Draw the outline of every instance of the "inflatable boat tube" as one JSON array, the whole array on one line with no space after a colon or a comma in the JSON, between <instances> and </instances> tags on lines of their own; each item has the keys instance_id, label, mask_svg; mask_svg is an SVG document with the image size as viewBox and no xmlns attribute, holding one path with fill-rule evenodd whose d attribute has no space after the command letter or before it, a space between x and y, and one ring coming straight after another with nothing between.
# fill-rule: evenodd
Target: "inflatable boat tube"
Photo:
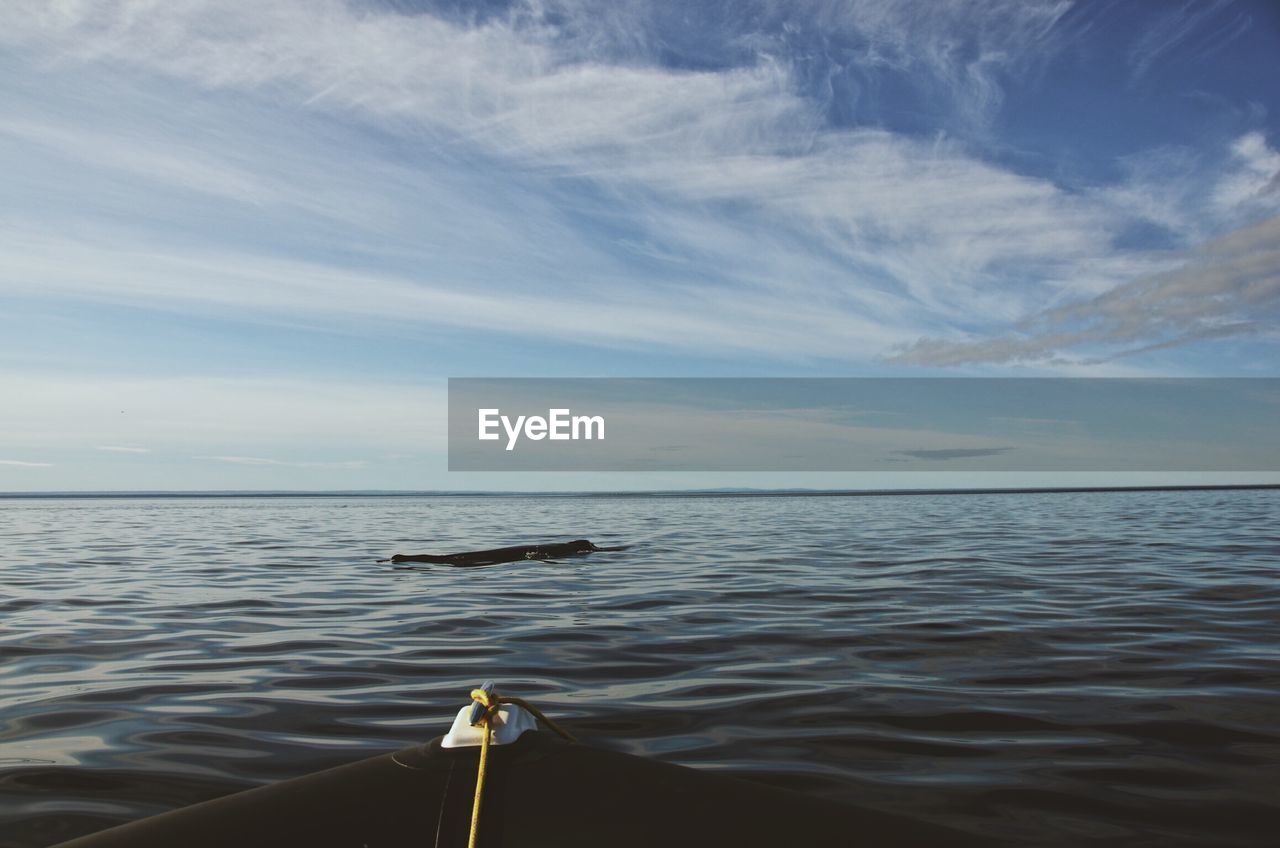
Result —
<instances>
[{"instance_id":1,"label":"inflatable boat tube","mask_svg":"<svg viewBox=\"0 0 1280 848\"><path fill-rule=\"evenodd\" d=\"M992 844L941 826L828 801L758 783L563 741L543 731L528 731L510 744L490 746L476 848L697 848L757 846L935 846ZM474 747L446 748L438 739L424 745L223 797L62 843L58 848L422 848L467 845L479 751Z\"/></svg>"}]
</instances>

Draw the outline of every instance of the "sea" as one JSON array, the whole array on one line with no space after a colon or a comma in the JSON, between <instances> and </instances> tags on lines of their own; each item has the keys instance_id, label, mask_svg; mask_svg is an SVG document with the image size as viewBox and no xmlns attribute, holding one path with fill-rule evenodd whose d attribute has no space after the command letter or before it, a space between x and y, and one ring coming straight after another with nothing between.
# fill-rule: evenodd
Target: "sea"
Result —
<instances>
[{"instance_id":1,"label":"sea","mask_svg":"<svg viewBox=\"0 0 1280 848\"><path fill-rule=\"evenodd\" d=\"M201 800L413 745L441 734L482 679L531 701L588 744L776 785L816 796L950 826L1008 844L1058 846L1274 846L1280 838L1280 490L933 494L858 496L261 497L4 499L0 510L0 846L34 848ZM442 553L580 538L626 550L474 568L377 562L395 553ZM832 845L857 844L856 834L832 834Z\"/></svg>"}]
</instances>

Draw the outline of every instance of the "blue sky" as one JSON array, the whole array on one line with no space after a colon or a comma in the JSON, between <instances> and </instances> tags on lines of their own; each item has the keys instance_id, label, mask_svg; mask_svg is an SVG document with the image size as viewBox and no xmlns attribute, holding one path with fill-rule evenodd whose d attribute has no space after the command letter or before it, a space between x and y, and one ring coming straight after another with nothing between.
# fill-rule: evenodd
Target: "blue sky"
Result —
<instances>
[{"instance_id":1,"label":"blue sky","mask_svg":"<svg viewBox=\"0 0 1280 848\"><path fill-rule=\"evenodd\" d=\"M1001 481L896 475L693 476L449 475L443 469L446 376L1277 376L1280 303L1280 88L1274 85L1280 12L1272 2L649 2L433 3L252 0L81 3L16 0L0 10L0 392L0 490L255 488L637 488L718 485L947 485Z\"/></svg>"}]
</instances>

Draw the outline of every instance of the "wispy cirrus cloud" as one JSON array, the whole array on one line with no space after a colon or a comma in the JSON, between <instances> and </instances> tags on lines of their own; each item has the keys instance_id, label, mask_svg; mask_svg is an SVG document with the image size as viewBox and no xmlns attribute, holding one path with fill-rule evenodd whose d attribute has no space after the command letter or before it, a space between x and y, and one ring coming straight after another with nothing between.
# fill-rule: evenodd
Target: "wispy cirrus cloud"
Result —
<instances>
[{"instance_id":1,"label":"wispy cirrus cloud","mask_svg":"<svg viewBox=\"0 0 1280 848\"><path fill-rule=\"evenodd\" d=\"M95 448L96 450L106 452L128 454L146 454L151 452L149 448L136 446L112 445L102 445Z\"/></svg>"},{"instance_id":2,"label":"wispy cirrus cloud","mask_svg":"<svg viewBox=\"0 0 1280 848\"><path fill-rule=\"evenodd\" d=\"M946 267L957 278L1014 244L1022 254L1097 235L1096 227L1059 204L1050 186L986 166L954 146L919 145L885 132L833 132L826 121L824 99L803 94L801 80L772 37L749 38L751 59L710 72L681 71L619 56L619 31L645 16L643 4L633 4L624 20L569 3L558 9L568 22L554 27L530 7L477 27L461 27L428 15L368 15L334 2L278 5L269 14L257 4L243 4L235 14L216 4L185 3L145 8L122 2L61 15L40 7L12 22L12 37L55 44L61 58L138 67L219 90L286 91L309 112L359 114L424 146L460 156L479 150L511 166L589 181L627 195L615 211L674 256L699 260L695 274L726 260L734 282L829 291L833 279L895 287L897 273L929 274ZM866 2L847 9L819 3L812 10L828 28L849 33L867 73L897 72L929 80L949 103L967 80L1033 55L1061 4L1001 4L983 16L989 27L966 27L979 58L964 63L941 21L964 17L954 3L925 12ZM9 121L8 132L65 155L252 205L278 204L290 185L311 185L321 196L334 196L329 180L312 173L284 180L270 172L285 165L274 157L256 173L190 140L158 145L136 138L137 124L120 133L86 137L81 129ZM917 232L912 252L930 254L900 267L879 267L882 243L903 232ZM957 245L975 234L947 222L985 220L990 246ZM727 226L707 204L746 204L751 217ZM812 231L826 241L836 261L816 262L803 243ZM929 283L912 278L910 286L924 292ZM518 234L528 225L501 228ZM680 226L661 225L670 215Z\"/></svg>"},{"instance_id":3,"label":"wispy cirrus cloud","mask_svg":"<svg viewBox=\"0 0 1280 848\"><path fill-rule=\"evenodd\" d=\"M647 3L517 3L501 11L467 14L426 5L415 14L339 2L117 2L89 5L11 4L1 15L0 39L21 57L0 137L19 166L14 210L0 216L7 291L28 298L60 298L273 324L284 321L374 334L381 321L541 340L560 333L580 344L634 351L868 362L888 349L908 350L893 362L930 365L1054 361L1053 350L1124 334L1114 320L1054 312L1179 270L1197 243L1267 213L1275 153L1260 133L1246 133L1208 156L1170 150L1110 183L1009 166L1007 145L993 138L1009 89L1072 47L1081 34L1062 24L1076 11L1068 1L749 3L741 15ZM1001 331L1031 316L1094 328L1060 342L1046 329L1023 331L1042 342L968 359L947 352L957 334L1005 346ZM1132 65L1145 75L1200 25L1185 14L1133 46ZM1116 234L1158 229L1177 252L1126 249ZM1170 341L1154 324L1127 340L1132 351ZM112 186L85 205L73 187L83 182ZM1211 337L1230 322L1188 326L1187 339Z\"/></svg>"},{"instance_id":4,"label":"wispy cirrus cloud","mask_svg":"<svg viewBox=\"0 0 1280 848\"><path fill-rule=\"evenodd\" d=\"M1109 350L1107 359L1214 338L1280 334L1280 216L1224 236L1198 248L1183 266L1126 282L1093 298L1048 309L1018 323L1019 333L983 339L964 340L926 339L915 342L894 356L901 362L945 366L1046 360L1066 352Z\"/></svg>"},{"instance_id":5,"label":"wispy cirrus cloud","mask_svg":"<svg viewBox=\"0 0 1280 848\"><path fill-rule=\"evenodd\" d=\"M1132 46L1127 57L1132 80L1136 81L1147 75L1156 64L1173 50L1190 45L1196 61L1204 61L1226 46L1254 23L1250 15L1233 7L1232 0L1201 1L1172 4L1162 10L1159 18Z\"/></svg>"},{"instance_id":6,"label":"wispy cirrus cloud","mask_svg":"<svg viewBox=\"0 0 1280 848\"><path fill-rule=\"evenodd\" d=\"M20 460L0 459L0 465L28 468L37 468L52 467L53 463Z\"/></svg>"}]
</instances>

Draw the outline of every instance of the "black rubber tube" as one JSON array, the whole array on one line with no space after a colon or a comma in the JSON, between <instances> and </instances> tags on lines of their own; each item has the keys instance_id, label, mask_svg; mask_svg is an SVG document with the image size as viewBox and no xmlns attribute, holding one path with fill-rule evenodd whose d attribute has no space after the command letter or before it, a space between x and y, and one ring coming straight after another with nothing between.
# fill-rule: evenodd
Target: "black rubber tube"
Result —
<instances>
[{"instance_id":1,"label":"black rubber tube","mask_svg":"<svg viewBox=\"0 0 1280 848\"><path fill-rule=\"evenodd\" d=\"M983 845L993 844L937 825L831 802L748 781L555 740L540 732L528 732L516 743L491 749L479 834L480 848L627 848L737 846L784 848L819 839L826 845L893 846ZM443 750L437 742L220 798L62 843L60 848L416 848L466 845L477 756L476 748Z\"/></svg>"}]
</instances>

